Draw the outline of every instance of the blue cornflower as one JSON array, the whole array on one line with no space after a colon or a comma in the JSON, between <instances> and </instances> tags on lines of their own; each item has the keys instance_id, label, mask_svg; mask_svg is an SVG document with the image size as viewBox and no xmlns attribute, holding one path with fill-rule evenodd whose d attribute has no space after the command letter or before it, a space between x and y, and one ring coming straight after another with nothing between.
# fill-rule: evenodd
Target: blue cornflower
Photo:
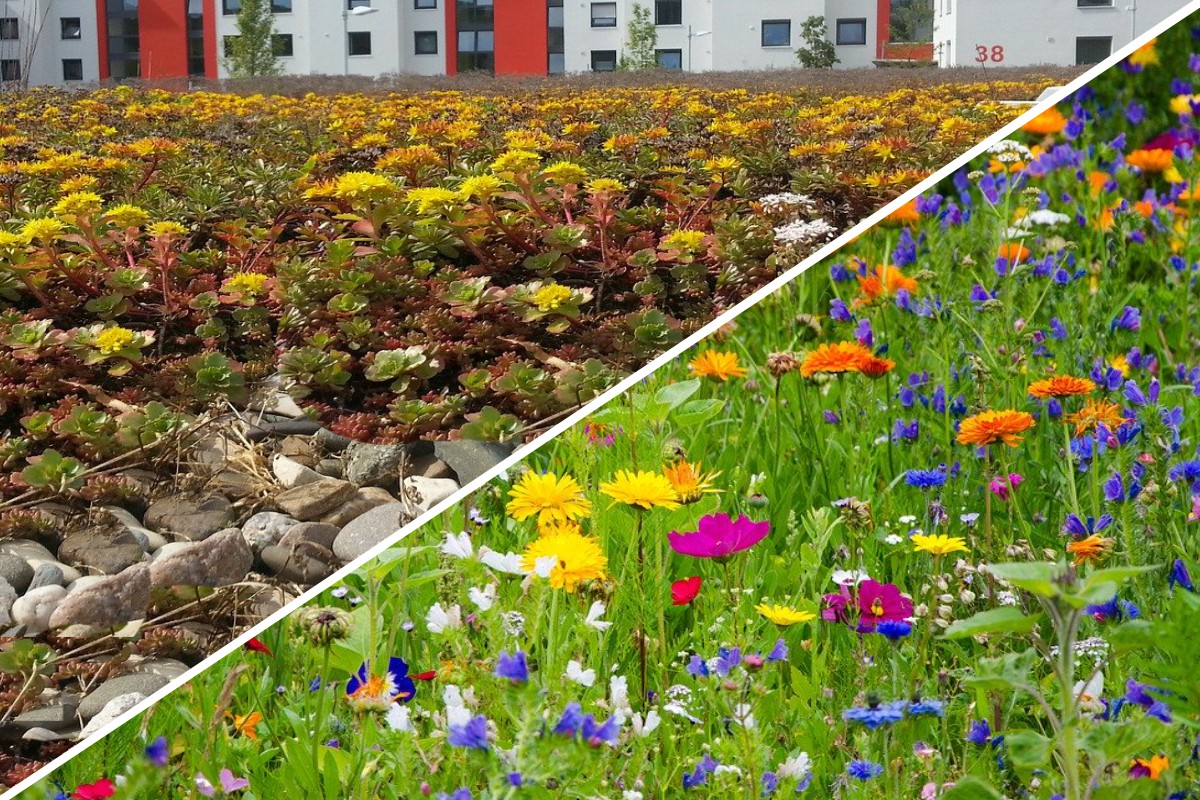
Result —
<instances>
[{"instance_id":1,"label":"blue cornflower","mask_svg":"<svg viewBox=\"0 0 1200 800\"><path fill-rule=\"evenodd\" d=\"M447 740L450 745L460 747L485 751L489 750L488 737L488 720L482 715L477 715L464 724L449 726Z\"/></svg>"},{"instance_id":2,"label":"blue cornflower","mask_svg":"<svg viewBox=\"0 0 1200 800\"><path fill-rule=\"evenodd\" d=\"M876 624L875 632L882 635L891 641L897 641L911 634L912 630L912 625L906 621L900 620L885 620Z\"/></svg>"},{"instance_id":3,"label":"blue cornflower","mask_svg":"<svg viewBox=\"0 0 1200 800\"><path fill-rule=\"evenodd\" d=\"M944 486L948 477L944 467L933 469L908 469L905 474L905 481L906 485L926 491Z\"/></svg>"},{"instance_id":4,"label":"blue cornflower","mask_svg":"<svg viewBox=\"0 0 1200 800\"><path fill-rule=\"evenodd\" d=\"M895 701L890 703L870 702L867 706L851 707L843 712L843 719L853 722L858 722L870 730L874 730L884 726L893 724L903 719L907 701Z\"/></svg>"},{"instance_id":5,"label":"blue cornflower","mask_svg":"<svg viewBox=\"0 0 1200 800\"><path fill-rule=\"evenodd\" d=\"M145 754L150 763L157 767L167 767L169 760L169 751L167 740L164 736L159 736L147 745L145 749Z\"/></svg>"},{"instance_id":6,"label":"blue cornflower","mask_svg":"<svg viewBox=\"0 0 1200 800\"><path fill-rule=\"evenodd\" d=\"M695 768L691 773L685 773L683 777L683 785L684 789L691 789L702 785L706 783L707 777L715 771L718 765L711 755L705 755Z\"/></svg>"},{"instance_id":7,"label":"blue cornflower","mask_svg":"<svg viewBox=\"0 0 1200 800\"><path fill-rule=\"evenodd\" d=\"M1062 527L1062 532L1077 538L1084 538L1104 530L1113 524L1114 518L1109 514L1104 514L1098 519L1090 516L1085 520L1074 513L1069 513Z\"/></svg>"},{"instance_id":8,"label":"blue cornflower","mask_svg":"<svg viewBox=\"0 0 1200 800\"><path fill-rule=\"evenodd\" d=\"M967 742L979 746L985 746L991 741L992 735L990 725L986 719L980 719L972 722L971 726L965 738Z\"/></svg>"},{"instance_id":9,"label":"blue cornflower","mask_svg":"<svg viewBox=\"0 0 1200 800\"><path fill-rule=\"evenodd\" d=\"M506 651L501 651L498 656L496 666L493 674L497 677L508 680L516 684L526 683L528 679L528 669L526 655L523 651L518 650L510 657Z\"/></svg>"},{"instance_id":10,"label":"blue cornflower","mask_svg":"<svg viewBox=\"0 0 1200 800\"><path fill-rule=\"evenodd\" d=\"M936 699L920 699L910 704L908 708L908 713L912 716L932 716L940 718L944 713L944 703Z\"/></svg>"},{"instance_id":11,"label":"blue cornflower","mask_svg":"<svg viewBox=\"0 0 1200 800\"><path fill-rule=\"evenodd\" d=\"M1186 564L1180 559L1176 559L1171 568L1168 578L1169 588L1173 588L1177 585L1188 591L1195 592L1195 587Z\"/></svg>"},{"instance_id":12,"label":"blue cornflower","mask_svg":"<svg viewBox=\"0 0 1200 800\"><path fill-rule=\"evenodd\" d=\"M883 773L884 769L882 765L872 762L864 760L853 760L847 766L847 774L851 777L864 782L872 779Z\"/></svg>"},{"instance_id":13,"label":"blue cornflower","mask_svg":"<svg viewBox=\"0 0 1200 800\"><path fill-rule=\"evenodd\" d=\"M1168 470L1168 478L1173 481L1184 481L1190 484L1194 487L1200 482L1200 459L1193 459L1176 463Z\"/></svg>"}]
</instances>

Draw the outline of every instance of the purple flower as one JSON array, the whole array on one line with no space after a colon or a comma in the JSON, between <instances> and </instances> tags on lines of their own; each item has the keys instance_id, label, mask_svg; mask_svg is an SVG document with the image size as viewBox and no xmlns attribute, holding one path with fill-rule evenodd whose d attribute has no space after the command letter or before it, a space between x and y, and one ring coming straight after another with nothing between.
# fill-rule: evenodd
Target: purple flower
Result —
<instances>
[{"instance_id":1,"label":"purple flower","mask_svg":"<svg viewBox=\"0 0 1200 800\"><path fill-rule=\"evenodd\" d=\"M154 766L162 768L167 766L169 762L169 749L166 737L160 736L145 747L145 756Z\"/></svg>"},{"instance_id":2,"label":"purple flower","mask_svg":"<svg viewBox=\"0 0 1200 800\"><path fill-rule=\"evenodd\" d=\"M488 737L488 726L487 719L481 714L460 725L450 725L448 732L447 741L453 746L485 751L489 750Z\"/></svg>"},{"instance_id":3,"label":"purple flower","mask_svg":"<svg viewBox=\"0 0 1200 800\"><path fill-rule=\"evenodd\" d=\"M506 651L501 651L498 656L496 666L493 674L497 677L508 680L515 684L520 684L528 682L528 669L526 655L523 651L518 650L510 657Z\"/></svg>"},{"instance_id":4,"label":"purple flower","mask_svg":"<svg viewBox=\"0 0 1200 800\"><path fill-rule=\"evenodd\" d=\"M769 521L755 522L743 515L734 520L722 513L701 517L696 532L680 533L674 531L667 535L670 546L673 550L682 554L700 558L726 559L737 553L750 548L768 535L770 527Z\"/></svg>"},{"instance_id":5,"label":"purple flower","mask_svg":"<svg viewBox=\"0 0 1200 800\"><path fill-rule=\"evenodd\" d=\"M695 768L691 773L685 773L683 777L683 786L685 790L697 787L706 783L707 777L715 771L718 765L711 755L705 755Z\"/></svg>"},{"instance_id":6,"label":"purple flower","mask_svg":"<svg viewBox=\"0 0 1200 800\"><path fill-rule=\"evenodd\" d=\"M788 649L784 640L780 637L775 643L771 651L766 655L766 662L774 662L783 661L788 658Z\"/></svg>"},{"instance_id":7,"label":"purple flower","mask_svg":"<svg viewBox=\"0 0 1200 800\"><path fill-rule=\"evenodd\" d=\"M1169 588L1173 588L1177 585L1188 591L1195 592L1195 587L1186 564L1180 559L1176 559L1171 568L1168 578Z\"/></svg>"},{"instance_id":8,"label":"purple flower","mask_svg":"<svg viewBox=\"0 0 1200 800\"><path fill-rule=\"evenodd\" d=\"M971 726L966 736L966 741L977 746L985 746L990 742L992 737L990 725L986 719L980 719L972 722Z\"/></svg>"}]
</instances>

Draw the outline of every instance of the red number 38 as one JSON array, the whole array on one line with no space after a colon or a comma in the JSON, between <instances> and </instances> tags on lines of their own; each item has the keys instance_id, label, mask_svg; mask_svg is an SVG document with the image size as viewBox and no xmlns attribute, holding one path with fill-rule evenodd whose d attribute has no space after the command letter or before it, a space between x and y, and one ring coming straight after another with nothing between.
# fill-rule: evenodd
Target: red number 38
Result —
<instances>
[{"instance_id":1,"label":"red number 38","mask_svg":"<svg viewBox=\"0 0 1200 800\"><path fill-rule=\"evenodd\" d=\"M982 64L990 62L997 63L1002 63L1004 60L1004 47L1001 45L996 45L989 47L985 45L976 45L976 62Z\"/></svg>"}]
</instances>

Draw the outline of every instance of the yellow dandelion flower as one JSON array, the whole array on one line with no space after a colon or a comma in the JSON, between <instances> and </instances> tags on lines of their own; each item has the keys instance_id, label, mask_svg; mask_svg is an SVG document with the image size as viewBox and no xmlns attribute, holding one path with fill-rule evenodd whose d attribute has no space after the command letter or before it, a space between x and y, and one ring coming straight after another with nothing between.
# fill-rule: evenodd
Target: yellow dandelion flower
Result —
<instances>
[{"instance_id":1,"label":"yellow dandelion flower","mask_svg":"<svg viewBox=\"0 0 1200 800\"><path fill-rule=\"evenodd\" d=\"M944 534L929 535L923 534L914 534L911 538L914 548L914 552L927 552L936 556L942 556L954 552L969 551L964 538L948 536Z\"/></svg>"},{"instance_id":2,"label":"yellow dandelion flower","mask_svg":"<svg viewBox=\"0 0 1200 800\"><path fill-rule=\"evenodd\" d=\"M678 496L669 479L662 474L654 472L618 470L612 481L600 485L600 491L617 502L638 507L647 510L657 507L669 509L677 508L680 504Z\"/></svg>"},{"instance_id":3,"label":"yellow dandelion flower","mask_svg":"<svg viewBox=\"0 0 1200 800\"><path fill-rule=\"evenodd\" d=\"M784 627L813 620L817 618L815 614L783 605L760 604L755 606L755 610L766 619L777 626Z\"/></svg>"},{"instance_id":4,"label":"yellow dandelion flower","mask_svg":"<svg viewBox=\"0 0 1200 800\"><path fill-rule=\"evenodd\" d=\"M536 515L540 522L557 521L566 522L588 517L591 512L590 502L584 497L582 487L571 475L558 476L552 473L536 473L531 471L524 474L512 488L506 509L509 516L518 521L522 521Z\"/></svg>"},{"instance_id":5,"label":"yellow dandelion flower","mask_svg":"<svg viewBox=\"0 0 1200 800\"><path fill-rule=\"evenodd\" d=\"M603 580L607 575L607 560L597 539L575 532L566 532L537 538L527 546L522 559L522 568L531 573L542 575L548 559L552 559L553 565L545 576L551 587L574 593L582 582Z\"/></svg>"}]
</instances>

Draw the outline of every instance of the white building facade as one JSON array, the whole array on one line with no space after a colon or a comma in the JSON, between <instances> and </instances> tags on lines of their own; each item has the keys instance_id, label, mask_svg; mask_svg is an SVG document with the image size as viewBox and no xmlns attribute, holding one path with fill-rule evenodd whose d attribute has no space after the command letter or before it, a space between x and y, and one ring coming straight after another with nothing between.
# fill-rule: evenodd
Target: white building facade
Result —
<instances>
[{"instance_id":1,"label":"white building facade","mask_svg":"<svg viewBox=\"0 0 1200 800\"><path fill-rule=\"evenodd\" d=\"M8 85L67 85L99 81L99 64L96 8L94 0L0 0L0 81Z\"/></svg>"},{"instance_id":2,"label":"white building facade","mask_svg":"<svg viewBox=\"0 0 1200 800\"><path fill-rule=\"evenodd\" d=\"M1085 65L1099 63L1177 11L1188 5L1188 0L935 0L934 50L937 63L942 67L977 66Z\"/></svg>"}]
</instances>

